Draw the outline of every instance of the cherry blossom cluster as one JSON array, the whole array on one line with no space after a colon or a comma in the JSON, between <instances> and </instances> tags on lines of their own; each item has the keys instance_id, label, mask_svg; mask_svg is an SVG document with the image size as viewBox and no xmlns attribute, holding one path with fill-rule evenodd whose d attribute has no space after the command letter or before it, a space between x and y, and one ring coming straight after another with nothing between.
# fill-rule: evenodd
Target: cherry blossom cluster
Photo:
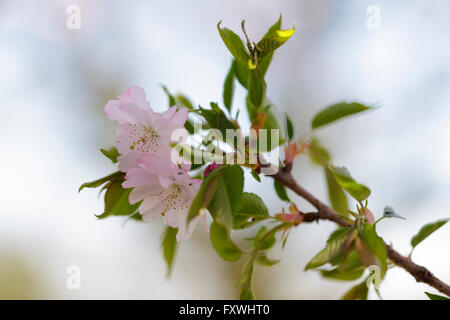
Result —
<instances>
[{"instance_id":1,"label":"cherry blossom cluster","mask_svg":"<svg viewBox=\"0 0 450 320\"><path fill-rule=\"evenodd\" d=\"M118 158L119 170L126 173L125 180L122 185L125 188L133 188L129 197L130 204L140 203L139 211L144 221L161 218L169 227L178 228L177 241L186 239L191 235L196 226L198 219L202 219L206 226L205 214L187 224L187 215L191 203L198 191L202 180L192 179L188 173L192 164L186 162L180 157L175 157L170 147L173 132L185 130L184 125L188 116L188 109L173 106L163 113L154 112L151 108L143 89L137 86L133 86L115 100L108 101L104 108L105 112L109 118L118 122L119 126L116 133L116 147L120 155Z\"/></svg>"}]
</instances>

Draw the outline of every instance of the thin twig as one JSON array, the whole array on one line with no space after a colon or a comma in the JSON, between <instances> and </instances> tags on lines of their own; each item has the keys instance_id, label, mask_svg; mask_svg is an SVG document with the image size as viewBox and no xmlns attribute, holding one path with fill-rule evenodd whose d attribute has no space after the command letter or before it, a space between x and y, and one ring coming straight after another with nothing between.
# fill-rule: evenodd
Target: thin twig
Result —
<instances>
[{"instance_id":1,"label":"thin twig","mask_svg":"<svg viewBox=\"0 0 450 320\"><path fill-rule=\"evenodd\" d=\"M290 171L290 168L285 168L280 170L277 174L271 176L277 181L297 194L306 200L317 209L317 213L310 213L306 214L307 218L303 220L307 222L313 221L318 219L329 220L334 222L341 226L349 227L350 226L345 220L340 217L338 213L329 206L322 202L296 182ZM389 245L385 244L386 246L389 259L397 265L405 270L415 278L417 282L422 282L427 284L450 297L450 286L445 283L436 277L426 268L416 264L409 258L402 255L396 251Z\"/></svg>"}]
</instances>

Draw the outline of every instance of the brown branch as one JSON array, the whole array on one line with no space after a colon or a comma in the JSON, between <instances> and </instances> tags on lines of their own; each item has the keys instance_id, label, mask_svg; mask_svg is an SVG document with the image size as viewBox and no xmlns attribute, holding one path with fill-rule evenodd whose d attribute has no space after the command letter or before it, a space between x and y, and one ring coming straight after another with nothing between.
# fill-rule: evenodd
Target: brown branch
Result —
<instances>
[{"instance_id":1,"label":"brown branch","mask_svg":"<svg viewBox=\"0 0 450 320\"><path fill-rule=\"evenodd\" d=\"M290 168L284 168L274 175L272 177L281 184L290 189L313 205L317 209L317 213L307 213L304 222L310 222L318 219L329 220L334 222L341 226L349 227L350 226L345 220L340 217L336 211L326 204L322 202L297 183L290 172ZM425 267L415 264L411 259L400 254L390 246L386 244L387 252L389 259L394 263L408 272L415 278L417 282L422 282L427 284L450 297L450 286L445 283L436 277Z\"/></svg>"}]
</instances>

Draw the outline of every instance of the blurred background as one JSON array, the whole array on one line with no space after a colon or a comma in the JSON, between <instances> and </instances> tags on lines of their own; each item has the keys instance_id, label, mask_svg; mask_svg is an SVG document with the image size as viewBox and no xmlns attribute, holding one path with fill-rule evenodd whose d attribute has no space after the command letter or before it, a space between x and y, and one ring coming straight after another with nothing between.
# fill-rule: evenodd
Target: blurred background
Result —
<instances>
[{"instance_id":1,"label":"blurred background","mask_svg":"<svg viewBox=\"0 0 450 320\"><path fill-rule=\"evenodd\" d=\"M276 54L267 75L269 97L295 121L297 137L308 129L311 117L324 106L344 100L356 100L383 106L377 110L323 129L317 134L332 152L335 164L347 166L355 178L372 188L369 206L378 218L385 205L391 205L408 220L385 220L377 227L381 236L403 254L409 253L409 240L423 224L450 216L450 41L450 1L361 1L294 0L276 1L110 1L0 1L0 101L1 109L0 142L2 175L0 181L0 298L63 299L233 299L238 296L234 285L240 274L240 264L222 261L213 250L206 234L200 228L190 240L181 244L172 277L167 280L159 242L164 228L161 222L148 223L126 222L121 218L96 219L94 215L102 212L102 203L97 190L76 191L80 184L108 174L116 169L98 150L113 145L115 124L103 114L103 105L134 84L143 87L153 108L158 111L166 110L167 99L159 84L186 94L197 104L206 105L211 101L221 101L222 84L232 58L220 39L216 27L218 21L235 30L240 30L240 20L246 19L249 36L257 41L282 13L284 28L296 27L296 33ZM320 249L335 226L327 222L299 226L292 232L284 250L276 249L271 255L283 261L273 268L255 267L254 289L259 299L338 299L352 284L321 279L315 271L303 272L304 265ZM414 254L415 261L426 266L445 282L450 283L449 227L445 226L418 247ZM402 269L394 268L379 288L384 299L423 299L425 290L435 292L427 286L418 283ZM301 183L322 199L327 199L323 173L305 158L297 158L294 173ZM250 177L245 189L262 195L272 213L279 212L283 205L276 197L269 178L258 184ZM72 3L81 8L81 30L69 30L66 26L67 8ZM82 288L70 291L66 285L69 265L80 266ZM373 30L366 26L369 5L378 5L381 16L381 29ZM234 107L244 106L244 92L239 88ZM309 209L307 204L292 195L300 208Z\"/></svg>"}]
</instances>

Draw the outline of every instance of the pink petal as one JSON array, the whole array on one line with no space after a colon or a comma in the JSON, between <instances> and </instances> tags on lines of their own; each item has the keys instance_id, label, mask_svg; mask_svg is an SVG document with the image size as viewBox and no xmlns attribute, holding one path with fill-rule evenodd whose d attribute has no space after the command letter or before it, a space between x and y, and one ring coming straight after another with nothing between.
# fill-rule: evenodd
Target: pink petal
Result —
<instances>
[{"instance_id":1,"label":"pink petal","mask_svg":"<svg viewBox=\"0 0 450 320\"><path fill-rule=\"evenodd\" d=\"M184 125L188 117L188 111L186 108L182 108L178 110L175 115L170 118L172 124L178 127L180 127Z\"/></svg>"},{"instance_id":2,"label":"pink petal","mask_svg":"<svg viewBox=\"0 0 450 320\"><path fill-rule=\"evenodd\" d=\"M131 103L123 103L118 106L118 108L127 114L129 118L128 122L137 123L144 125L151 125L152 123L153 113L150 108L146 109L141 109L138 105Z\"/></svg>"},{"instance_id":3,"label":"pink petal","mask_svg":"<svg viewBox=\"0 0 450 320\"><path fill-rule=\"evenodd\" d=\"M132 87L131 87L125 92L123 94L118 96L120 102L125 103L132 103L137 105L141 108L144 109L149 107L149 104L146 98L144 90L140 87L138 86L134 86Z\"/></svg>"},{"instance_id":4,"label":"pink petal","mask_svg":"<svg viewBox=\"0 0 450 320\"><path fill-rule=\"evenodd\" d=\"M160 118L162 119L169 120L176 114L177 106L173 106L164 112L160 114Z\"/></svg>"},{"instance_id":5,"label":"pink petal","mask_svg":"<svg viewBox=\"0 0 450 320\"><path fill-rule=\"evenodd\" d=\"M139 186L134 188L131 192L129 196L129 202L130 204L134 204L148 197L157 195L160 191L160 190L157 185L153 185L151 186Z\"/></svg>"},{"instance_id":6,"label":"pink petal","mask_svg":"<svg viewBox=\"0 0 450 320\"><path fill-rule=\"evenodd\" d=\"M120 102L116 100L109 100L105 106L104 105L104 110L108 118L118 121L120 123L125 123L130 121L129 117L127 113L120 109L119 108Z\"/></svg>"},{"instance_id":7,"label":"pink petal","mask_svg":"<svg viewBox=\"0 0 450 320\"><path fill-rule=\"evenodd\" d=\"M136 166L136 162L138 158L140 155L140 153L136 151L132 151L134 152L130 152L120 155L118 158L119 165L118 166L119 170L123 172L127 172L130 168L132 168Z\"/></svg>"},{"instance_id":8,"label":"pink petal","mask_svg":"<svg viewBox=\"0 0 450 320\"><path fill-rule=\"evenodd\" d=\"M157 176L141 168L132 168L127 171L127 173L125 177L126 181L123 182L122 186L125 188L130 188L139 186L154 185L159 185L159 182Z\"/></svg>"},{"instance_id":9,"label":"pink petal","mask_svg":"<svg viewBox=\"0 0 450 320\"><path fill-rule=\"evenodd\" d=\"M171 179L167 177L163 176L159 176L159 181L161 185L164 189L166 189L174 183L175 182Z\"/></svg>"}]
</instances>

